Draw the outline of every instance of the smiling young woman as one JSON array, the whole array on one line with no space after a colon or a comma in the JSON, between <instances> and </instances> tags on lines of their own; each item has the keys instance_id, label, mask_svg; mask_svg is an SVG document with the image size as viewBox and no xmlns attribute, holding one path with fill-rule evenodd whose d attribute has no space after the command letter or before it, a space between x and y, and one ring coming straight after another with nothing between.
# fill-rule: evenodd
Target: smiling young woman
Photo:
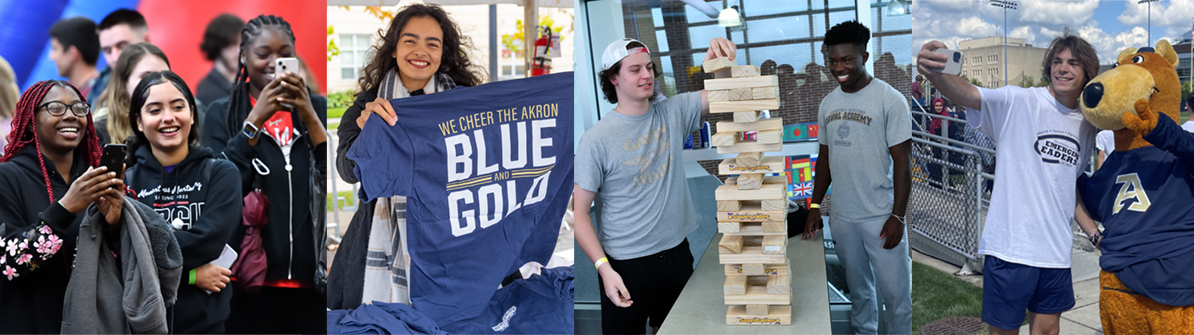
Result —
<instances>
[{"instance_id":1,"label":"smiling young woman","mask_svg":"<svg viewBox=\"0 0 1194 335\"><path fill-rule=\"evenodd\" d=\"M274 15L261 15L248 21L241 32L240 55L235 84L229 97L217 100L209 106L204 125L204 145L234 163L240 172L242 196L258 187L270 204L265 210L267 224L260 230L261 246L266 255L267 268L263 286L252 292L245 289L246 283L234 278L232 306L226 329L232 333L318 333L327 330L321 318L325 309L326 259L325 183L327 134L324 123L326 119L326 99L310 91L300 74L275 68L276 59L296 56L295 36L288 22ZM238 227L228 242L238 248L247 232L243 225Z\"/></svg>"},{"instance_id":2,"label":"smiling young woman","mask_svg":"<svg viewBox=\"0 0 1194 335\"><path fill-rule=\"evenodd\" d=\"M0 317L5 332L22 333L59 333L63 317L63 305L80 224L85 215L77 215L91 204L99 204L101 212L119 214L120 207L105 206L120 203L122 182L104 167L90 168L99 164L100 150L90 114L90 106L84 102L78 90L65 81L42 81L33 85L22 94L16 106L11 137L0 160L0 221L4 224L1 242L6 248L0 252L0 306L6 306Z\"/></svg>"},{"instance_id":3,"label":"smiling young woman","mask_svg":"<svg viewBox=\"0 0 1194 335\"><path fill-rule=\"evenodd\" d=\"M337 130L340 141L337 150L337 168L342 179L352 183L359 182L353 172L354 162L348 159L346 154L352 147L371 114L377 114L386 122L392 125L399 121L389 100L446 91L461 86L469 87L483 84L482 69L470 62L465 50L472 49L471 42L442 8L436 5L412 4L401 9L387 27L377 34L382 43L374 48L372 58L363 70L359 80L360 90L354 103L346 111L342 119L356 121L342 122ZM405 224L405 196L374 201L363 205L354 215L336 256L329 280L328 307L335 309L355 308L364 301L409 302L406 285L392 284L392 280L369 280L374 279L390 278L391 274L383 270L366 271L366 255L369 245L393 246L392 240L402 235L387 231L391 225L399 225L399 232ZM404 255L404 247L387 249L387 255ZM374 216L376 208L378 214L397 209L394 216ZM393 271L405 272L405 265L398 265ZM386 285L369 285L363 283L381 283Z\"/></svg>"},{"instance_id":4,"label":"smiling young woman","mask_svg":"<svg viewBox=\"0 0 1194 335\"><path fill-rule=\"evenodd\" d=\"M174 221L174 234L182 251L183 273L174 310L174 331L181 333L222 333L232 297L231 290L224 289L230 280L230 270L211 263L220 256L226 242L238 226L242 204L239 174L235 165L229 161L215 159L212 151L199 145L200 134L195 124L197 113L195 100L185 82L171 71L146 73L131 92L130 108L125 121L133 126L129 152L126 162L126 180L141 202L158 210L168 222Z\"/></svg>"}]
</instances>

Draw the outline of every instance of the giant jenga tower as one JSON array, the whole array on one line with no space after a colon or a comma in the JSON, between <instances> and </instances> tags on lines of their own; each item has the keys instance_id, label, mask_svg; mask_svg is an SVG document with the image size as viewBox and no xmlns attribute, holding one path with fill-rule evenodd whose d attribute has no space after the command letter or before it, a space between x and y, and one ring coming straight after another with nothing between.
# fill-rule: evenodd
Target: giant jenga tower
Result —
<instances>
[{"instance_id":1,"label":"giant jenga tower","mask_svg":"<svg viewBox=\"0 0 1194 335\"><path fill-rule=\"evenodd\" d=\"M780 118L759 119L759 110L778 110L778 78L774 76L760 76L758 66L737 64L723 57L707 61L703 65L705 72L731 71L732 78L706 80L705 84L711 113L734 113L734 122L718 122L711 143L720 154L737 153L737 157L724 160L719 166L719 175L739 175L729 178L714 192L718 205L718 231L724 235L719 243L720 264L725 264L726 278L724 286L725 303L729 305L726 317L727 324L786 325L791 324L791 297L789 262L786 257L787 228L786 219L787 200L786 195L785 161L782 156L763 157L763 153L782 151L782 122ZM756 140L741 140L741 132L757 131ZM763 177L777 172L781 176Z\"/></svg>"}]
</instances>

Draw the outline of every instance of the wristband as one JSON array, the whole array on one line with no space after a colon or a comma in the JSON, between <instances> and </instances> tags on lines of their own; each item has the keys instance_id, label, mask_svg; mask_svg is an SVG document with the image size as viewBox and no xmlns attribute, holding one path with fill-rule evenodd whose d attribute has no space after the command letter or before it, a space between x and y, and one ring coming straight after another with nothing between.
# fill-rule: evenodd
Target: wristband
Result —
<instances>
[{"instance_id":1,"label":"wristband","mask_svg":"<svg viewBox=\"0 0 1194 335\"><path fill-rule=\"evenodd\" d=\"M812 203L809 205L809 209L818 209L820 208L819 203Z\"/></svg>"},{"instance_id":2,"label":"wristband","mask_svg":"<svg viewBox=\"0 0 1194 335\"><path fill-rule=\"evenodd\" d=\"M891 216L897 218L902 225L906 225L906 216L900 216L893 214L891 214Z\"/></svg>"},{"instance_id":3,"label":"wristband","mask_svg":"<svg viewBox=\"0 0 1194 335\"><path fill-rule=\"evenodd\" d=\"M606 263L608 263L608 259L605 257L604 257L600 259L595 263L595 268L599 270L600 266Z\"/></svg>"},{"instance_id":4,"label":"wristband","mask_svg":"<svg viewBox=\"0 0 1194 335\"><path fill-rule=\"evenodd\" d=\"M189 271L189 280L188 284L191 285L195 285L196 281L196 269L193 269Z\"/></svg>"},{"instance_id":5,"label":"wristband","mask_svg":"<svg viewBox=\"0 0 1194 335\"><path fill-rule=\"evenodd\" d=\"M1089 240L1090 242L1093 246L1097 246L1099 242L1101 239L1101 233L1096 229L1093 234L1089 236Z\"/></svg>"}]
</instances>

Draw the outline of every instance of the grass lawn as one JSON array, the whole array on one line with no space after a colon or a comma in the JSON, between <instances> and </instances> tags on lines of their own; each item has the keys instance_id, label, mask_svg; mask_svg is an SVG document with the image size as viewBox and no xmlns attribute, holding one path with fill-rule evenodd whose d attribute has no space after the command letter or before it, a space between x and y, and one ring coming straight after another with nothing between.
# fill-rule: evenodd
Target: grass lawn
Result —
<instances>
[{"instance_id":1,"label":"grass lawn","mask_svg":"<svg viewBox=\"0 0 1194 335\"><path fill-rule=\"evenodd\" d=\"M337 130L340 124L339 122L336 123L331 123L327 125L327 129L330 130Z\"/></svg>"},{"instance_id":2,"label":"grass lawn","mask_svg":"<svg viewBox=\"0 0 1194 335\"><path fill-rule=\"evenodd\" d=\"M327 112L327 119L341 118L342 116L345 112L347 108L348 107L341 107L337 108L329 108Z\"/></svg>"},{"instance_id":3,"label":"grass lawn","mask_svg":"<svg viewBox=\"0 0 1194 335\"><path fill-rule=\"evenodd\" d=\"M352 196L352 191L350 190L348 191L341 191L336 193L336 196L340 196L346 199L342 206L350 206L354 205L353 201L356 198ZM328 194L327 201L326 210L330 212L333 210L333 201L334 197L332 194Z\"/></svg>"},{"instance_id":4,"label":"grass lawn","mask_svg":"<svg viewBox=\"0 0 1194 335\"><path fill-rule=\"evenodd\" d=\"M981 308L982 288L973 285L921 263L912 262L912 317L913 333L918 334L920 327L930 322L947 317L958 316L966 316L981 317Z\"/></svg>"}]
</instances>

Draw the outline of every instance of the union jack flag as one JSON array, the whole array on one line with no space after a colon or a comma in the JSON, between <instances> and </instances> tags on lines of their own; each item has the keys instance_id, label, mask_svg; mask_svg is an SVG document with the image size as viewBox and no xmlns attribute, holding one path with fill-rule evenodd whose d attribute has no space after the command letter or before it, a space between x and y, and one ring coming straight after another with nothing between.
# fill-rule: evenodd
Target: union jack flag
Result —
<instances>
[{"instance_id":1,"label":"union jack flag","mask_svg":"<svg viewBox=\"0 0 1194 335\"><path fill-rule=\"evenodd\" d=\"M800 183L793 184L793 193L795 197L800 198L807 197L811 197L813 190L813 182L802 182Z\"/></svg>"}]
</instances>

